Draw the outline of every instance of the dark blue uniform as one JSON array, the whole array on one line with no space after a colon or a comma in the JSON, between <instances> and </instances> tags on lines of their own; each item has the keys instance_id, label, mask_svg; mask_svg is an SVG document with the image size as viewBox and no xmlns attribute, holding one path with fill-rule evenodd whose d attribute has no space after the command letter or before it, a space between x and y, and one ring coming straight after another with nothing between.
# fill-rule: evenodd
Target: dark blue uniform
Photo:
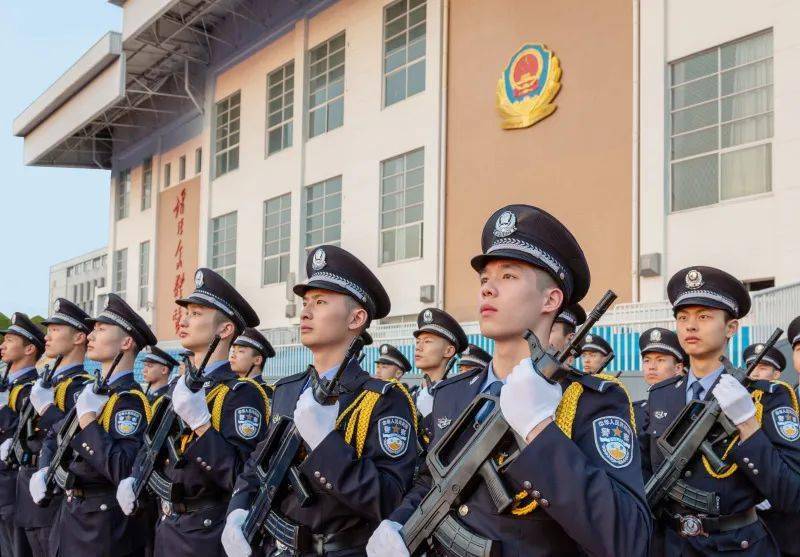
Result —
<instances>
[{"instance_id":1,"label":"dark blue uniform","mask_svg":"<svg viewBox=\"0 0 800 557\"><path fill-rule=\"evenodd\" d=\"M299 468L313 493L313 503L301 509L296 498L291 493L280 502L279 513L291 520L307 527L317 540L322 533L326 535L325 555L363 555L367 541L375 527L395 509L412 483L417 456L412 411L408 400L396 384L373 379L355 362L351 362L340 379L343 392L339 400L339 414L345 412L361 393L380 393L379 398L372 412L362 454L359 459L355 448L346 442L341 429L331 433L309 455ZM276 383L272 409L274 423L279 416L292 417L299 397L308 383L311 370L282 379ZM256 496L259 486L254 470L256 463L252 458L237 481L229 509L248 509Z\"/></svg>"},{"instance_id":2,"label":"dark blue uniform","mask_svg":"<svg viewBox=\"0 0 800 557\"><path fill-rule=\"evenodd\" d=\"M698 458L686 468L683 479L693 487L715 493L718 497L721 516L726 517L748 514L754 515L753 506L767 498L776 510L796 510L800 502L800 478L796 471L800 469L800 430L794 410L788 392L784 389L776 389L762 397L761 429L741 444L735 444L726 460L737 465L737 470L726 478L713 478ZM681 537L678 532L677 521L660 512L660 520L664 526L664 555L730 555L734 552L750 555L780 555L775 542L762 521L756 519L744 526L697 536ZM646 477L656 471L663 461L663 456L655 443L686 405L687 379L679 375L651 386L642 439ZM672 509L670 514L692 515L691 511ZM761 381L755 384L765 386Z\"/></svg>"},{"instance_id":3,"label":"dark blue uniform","mask_svg":"<svg viewBox=\"0 0 800 557\"><path fill-rule=\"evenodd\" d=\"M199 439L192 436L179 463L159 463L159 468L174 484L178 484L184 495L180 501L162 502L162 516L156 527L155 554L167 557L184 555L194 557L225 555L221 542L221 534L224 527L227 507L236 479L249 455L265 434L268 409L264 394L249 381L240 380L232 371L229 362L225 361L206 373L206 394L212 393L214 389L227 390L217 424L212 402L208 405L212 415L212 426Z\"/></svg>"},{"instance_id":4,"label":"dark blue uniform","mask_svg":"<svg viewBox=\"0 0 800 557\"><path fill-rule=\"evenodd\" d=\"M73 453L68 469L75 477L75 488L67 492L61 503L56 521L51 530L50 540L50 556L110 556L118 557L140 554L145 544L144 527L140 519L127 517L123 514L116 500L116 486L120 480L130 475L132 463L141 444L150 409L131 371L116 375L109 384L111 398L97 420L78 433L73 439L71 445ZM49 437L41 454L51 454L55 447L55 440ZM63 419L55 428L60 429ZM47 465L43 457L41 466Z\"/></svg>"},{"instance_id":5,"label":"dark blue uniform","mask_svg":"<svg viewBox=\"0 0 800 557\"><path fill-rule=\"evenodd\" d=\"M154 403L169 391L171 387L171 383L168 383L161 387L157 389L151 389L147 390L146 394L149 401L151 405Z\"/></svg>"},{"instance_id":6,"label":"dark blue uniform","mask_svg":"<svg viewBox=\"0 0 800 557\"><path fill-rule=\"evenodd\" d=\"M457 510L457 518L474 534L499 542L502 556L567 555L573 556L582 552L593 555L646 555L651 527L650 516L644 497L639 452L631 420L630 400L622 387L597 375L581 378L581 391L569 438L556 422L548 425L505 471L504 478L512 492L527 492L527 502L536 501L537 507L525 515L498 515L485 485L481 482ZM481 390L487 377L487 367L462 373L437 385L432 418L435 425L433 444L440 438ZM413 489L389 519L404 524L426 493L431 489L430 476L425 466ZM605 440L610 434L616 438L622 451L611 458ZM567 393L568 381L562 385Z\"/></svg>"},{"instance_id":7,"label":"dark blue uniform","mask_svg":"<svg viewBox=\"0 0 800 557\"><path fill-rule=\"evenodd\" d=\"M643 425L645 422L645 416L647 408L648 401L645 399L633 403L634 416L637 429L637 435L641 435L643 432Z\"/></svg>"}]
</instances>

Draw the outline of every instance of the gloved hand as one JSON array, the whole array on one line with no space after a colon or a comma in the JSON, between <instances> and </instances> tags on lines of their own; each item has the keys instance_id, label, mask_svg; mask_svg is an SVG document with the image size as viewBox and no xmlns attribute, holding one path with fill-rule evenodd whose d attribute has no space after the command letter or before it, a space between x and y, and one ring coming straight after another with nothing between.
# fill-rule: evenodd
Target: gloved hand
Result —
<instances>
[{"instance_id":1,"label":"gloved hand","mask_svg":"<svg viewBox=\"0 0 800 557\"><path fill-rule=\"evenodd\" d=\"M399 532L403 525L390 520L383 520L372 534L367 543L366 550L368 557L409 557L409 553Z\"/></svg>"},{"instance_id":2,"label":"gloved hand","mask_svg":"<svg viewBox=\"0 0 800 557\"><path fill-rule=\"evenodd\" d=\"M500 392L500 405L502 413L508 423L522 438L526 438L533 428L548 418L552 418L563 394L560 384L551 384L535 371L530 358L525 358L513 368Z\"/></svg>"},{"instance_id":3,"label":"gloved hand","mask_svg":"<svg viewBox=\"0 0 800 557\"><path fill-rule=\"evenodd\" d=\"M756 505L756 509L761 511L765 511L771 509L771 505L769 501L766 499Z\"/></svg>"},{"instance_id":4,"label":"gloved hand","mask_svg":"<svg viewBox=\"0 0 800 557\"><path fill-rule=\"evenodd\" d=\"M117 500L122 510L125 515L131 515L135 509L136 505L136 497L134 493L134 489L135 479L132 477L126 477L120 481L116 493Z\"/></svg>"},{"instance_id":5,"label":"gloved hand","mask_svg":"<svg viewBox=\"0 0 800 557\"><path fill-rule=\"evenodd\" d=\"M45 498L46 493L45 476L49 467L45 467L35 472L31 477L29 485L29 490L33 501L37 504Z\"/></svg>"},{"instance_id":6,"label":"gloved hand","mask_svg":"<svg viewBox=\"0 0 800 557\"><path fill-rule=\"evenodd\" d=\"M221 536L221 541L226 553L230 557L249 557L252 551L243 534L242 526L248 514L246 510L242 509L235 509L226 517L226 523Z\"/></svg>"},{"instance_id":7,"label":"gloved hand","mask_svg":"<svg viewBox=\"0 0 800 557\"><path fill-rule=\"evenodd\" d=\"M323 406L314 399L312 389L308 388L304 391L299 398L293 416L294 422L302 438L312 450L316 448L330 432L334 430L339 408L338 400L334 405Z\"/></svg>"},{"instance_id":8,"label":"gloved hand","mask_svg":"<svg viewBox=\"0 0 800 557\"><path fill-rule=\"evenodd\" d=\"M95 394L93 391L93 384L89 383L82 390L76 402L76 414L79 419L84 415L91 412L97 415L101 413L103 408L109 399L109 396L102 394Z\"/></svg>"},{"instance_id":9,"label":"gloved hand","mask_svg":"<svg viewBox=\"0 0 800 557\"><path fill-rule=\"evenodd\" d=\"M712 391L713 396L717 399L723 412L736 426L746 421L755 416L756 409L749 391L731 375L723 374Z\"/></svg>"},{"instance_id":10,"label":"gloved hand","mask_svg":"<svg viewBox=\"0 0 800 557\"><path fill-rule=\"evenodd\" d=\"M209 422L211 418L205 398L206 394L205 387L196 392L192 392L187 386L184 380L179 379L173 391L172 399L174 410L178 415L192 430L196 429Z\"/></svg>"},{"instance_id":11,"label":"gloved hand","mask_svg":"<svg viewBox=\"0 0 800 557\"><path fill-rule=\"evenodd\" d=\"M38 379L33 385L29 396L31 403L37 413L41 416L46 408L50 405L54 404L54 390L51 388L46 388L42 386L42 380Z\"/></svg>"},{"instance_id":12,"label":"gloved hand","mask_svg":"<svg viewBox=\"0 0 800 557\"><path fill-rule=\"evenodd\" d=\"M13 440L11 438L4 440L0 446L0 461L5 461L9 456Z\"/></svg>"},{"instance_id":13,"label":"gloved hand","mask_svg":"<svg viewBox=\"0 0 800 557\"><path fill-rule=\"evenodd\" d=\"M424 417L426 417L432 412L434 397L424 385L420 390L417 396L416 405L418 412Z\"/></svg>"}]
</instances>

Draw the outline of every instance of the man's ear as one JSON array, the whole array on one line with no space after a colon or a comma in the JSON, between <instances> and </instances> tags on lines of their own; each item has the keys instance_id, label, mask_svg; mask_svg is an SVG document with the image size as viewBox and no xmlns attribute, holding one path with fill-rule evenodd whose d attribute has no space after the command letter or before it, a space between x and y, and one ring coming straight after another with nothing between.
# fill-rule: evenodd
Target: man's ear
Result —
<instances>
[{"instance_id":1,"label":"man's ear","mask_svg":"<svg viewBox=\"0 0 800 557\"><path fill-rule=\"evenodd\" d=\"M735 335L739 328L739 321L736 319L731 319L726 323L725 328L726 329L725 334L726 338L729 340Z\"/></svg>"},{"instance_id":2,"label":"man's ear","mask_svg":"<svg viewBox=\"0 0 800 557\"><path fill-rule=\"evenodd\" d=\"M545 296L542 308L542 312L548 314L557 314L561 307L564 300L564 295L562 290L556 287L546 288Z\"/></svg>"},{"instance_id":3,"label":"man's ear","mask_svg":"<svg viewBox=\"0 0 800 557\"><path fill-rule=\"evenodd\" d=\"M453 357L456 353L456 349L455 348L452 344L448 344L444 352L444 356L449 359Z\"/></svg>"},{"instance_id":4,"label":"man's ear","mask_svg":"<svg viewBox=\"0 0 800 557\"><path fill-rule=\"evenodd\" d=\"M264 362L264 358L261 354L257 354L255 358L255 365L260 368L263 367Z\"/></svg>"},{"instance_id":5,"label":"man's ear","mask_svg":"<svg viewBox=\"0 0 800 557\"><path fill-rule=\"evenodd\" d=\"M36 347L33 343L29 343L23 347L23 353L27 356L36 356L37 351Z\"/></svg>"},{"instance_id":6,"label":"man's ear","mask_svg":"<svg viewBox=\"0 0 800 557\"><path fill-rule=\"evenodd\" d=\"M128 335L124 335L121 344L121 351L127 351L132 349L135 347L135 343L132 337Z\"/></svg>"},{"instance_id":7,"label":"man's ear","mask_svg":"<svg viewBox=\"0 0 800 557\"><path fill-rule=\"evenodd\" d=\"M217 333L223 340L233 336L236 332L235 325L230 321L226 320L220 324L217 328Z\"/></svg>"},{"instance_id":8,"label":"man's ear","mask_svg":"<svg viewBox=\"0 0 800 557\"><path fill-rule=\"evenodd\" d=\"M351 310L349 318L348 327L349 330L360 330L366 327L368 320L368 314L366 310L362 307L358 307Z\"/></svg>"},{"instance_id":9,"label":"man's ear","mask_svg":"<svg viewBox=\"0 0 800 557\"><path fill-rule=\"evenodd\" d=\"M87 342L87 333L80 331L76 331L73 335L72 341L73 345L85 345Z\"/></svg>"}]
</instances>

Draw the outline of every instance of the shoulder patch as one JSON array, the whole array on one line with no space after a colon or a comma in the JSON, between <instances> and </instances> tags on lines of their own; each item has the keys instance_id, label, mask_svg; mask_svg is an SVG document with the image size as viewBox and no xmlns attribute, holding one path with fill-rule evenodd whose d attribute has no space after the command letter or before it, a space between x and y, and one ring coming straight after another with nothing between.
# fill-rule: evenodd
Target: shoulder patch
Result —
<instances>
[{"instance_id":1,"label":"shoulder patch","mask_svg":"<svg viewBox=\"0 0 800 557\"><path fill-rule=\"evenodd\" d=\"M236 431L239 436L247 440L252 439L257 436L260 430L262 422L262 416L260 411L250 406L236 408L235 415L235 421Z\"/></svg>"},{"instance_id":2,"label":"shoulder patch","mask_svg":"<svg viewBox=\"0 0 800 557\"><path fill-rule=\"evenodd\" d=\"M379 444L384 453L393 458L398 458L404 455L408 449L412 425L404 418L397 416L389 416L379 419L378 426Z\"/></svg>"},{"instance_id":3,"label":"shoulder patch","mask_svg":"<svg viewBox=\"0 0 800 557\"><path fill-rule=\"evenodd\" d=\"M117 411L114 418L114 427L117 433L123 436L128 436L134 434L137 430L142 420L142 415L139 411L128 409Z\"/></svg>"},{"instance_id":4,"label":"shoulder patch","mask_svg":"<svg viewBox=\"0 0 800 557\"><path fill-rule=\"evenodd\" d=\"M625 420L617 416L606 416L593 420L593 428L595 444L598 452L605 462L615 468L622 468L628 466L633 460L633 436L631 428Z\"/></svg>"},{"instance_id":5,"label":"shoulder patch","mask_svg":"<svg viewBox=\"0 0 800 557\"><path fill-rule=\"evenodd\" d=\"M788 406L782 406L775 409L771 412L772 419L776 429L780 436L786 440L792 442L797 441L800 436L800 420L796 411L792 408Z\"/></svg>"}]
</instances>

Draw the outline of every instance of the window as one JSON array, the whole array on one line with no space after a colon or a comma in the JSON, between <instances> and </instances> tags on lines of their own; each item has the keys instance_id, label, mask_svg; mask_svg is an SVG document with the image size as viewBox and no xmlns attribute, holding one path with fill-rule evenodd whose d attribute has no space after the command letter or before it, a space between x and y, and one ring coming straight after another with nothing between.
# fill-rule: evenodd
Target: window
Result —
<instances>
[{"instance_id":1,"label":"window","mask_svg":"<svg viewBox=\"0 0 800 557\"><path fill-rule=\"evenodd\" d=\"M309 54L309 137L314 137L343 125L345 52L345 32L312 49Z\"/></svg>"},{"instance_id":2,"label":"window","mask_svg":"<svg viewBox=\"0 0 800 557\"><path fill-rule=\"evenodd\" d=\"M166 163L164 166L164 188L170 187L171 183L171 163Z\"/></svg>"},{"instance_id":3,"label":"window","mask_svg":"<svg viewBox=\"0 0 800 557\"><path fill-rule=\"evenodd\" d=\"M152 177L152 158L148 158L143 161L142 181L141 204L141 210L145 210L151 207Z\"/></svg>"},{"instance_id":4,"label":"window","mask_svg":"<svg viewBox=\"0 0 800 557\"><path fill-rule=\"evenodd\" d=\"M179 182L184 181L186 178L186 156L184 155L179 158L179 179L178 177Z\"/></svg>"},{"instance_id":5,"label":"window","mask_svg":"<svg viewBox=\"0 0 800 557\"><path fill-rule=\"evenodd\" d=\"M267 147L267 155L274 153L292 146L293 120L294 72L294 60L267 75L268 96Z\"/></svg>"},{"instance_id":6,"label":"window","mask_svg":"<svg viewBox=\"0 0 800 557\"><path fill-rule=\"evenodd\" d=\"M150 242L146 241L139 244L139 280L138 303L138 308L144 308L147 306L149 293L149 264Z\"/></svg>"},{"instance_id":7,"label":"window","mask_svg":"<svg viewBox=\"0 0 800 557\"><path fill-rule=\"evenodd\" d=\"M384 15L384 106L389 106L410 96L425 90L426 16L426 0L400 0L386 7Z\"/></svg>"},{"instance_id":8,"label":"window","mask_svg":"<svg viewBox=\"0 0 800 557\"><path fill-rule=\"evenodd\" d=\"M114 251L113 273L112 282L113 286L112 291L120 296L124 299L126 295L127 269L127 248Z\"/></svg>"},{"instance_id":9,"label":"window","mask_svg":"<svg viewBox=\"0 0 800 557\"><path fill-rule=\"evenodd\" d=\"M236 244L237 212L234 212L212 219L211 244L211 268L217 272L233 285L235 284Z\"/></svg>"},{"instance_id":10,"label":"window","mask_svg":"<svg viewBox=\"0 0 800 557\"><path fill-rule=\"evenodd\" d=\"M744 280L743 282L748 291L752 292L774 287L775 286L775 282L774 278L768 278L764 279L760 279Z\"/></svg>"},{"instance_id":11,"label":"window","mask_svg":"<svg viewBox=\"0 0 800 557\"><path fill-rule=\"evenodd\" d=\"M115 191L116 195L115 211L116 220L120 220L128 217L129 213L129 200L131 185L130 169L126 169L119 172Z\"/></svg>"},{"instance_id":12,"label":"window","mask_svg":"<svg viewBox=\"0 0 800 557\"><path fill-rule=\"evenodd\" d=\"M341 237L341 178L340 176L306 187L305 226L305 247L308 252L319 244L333 244L338 245Z\"/></svg>"},{"instance_id":13,"label":"window","mask_svg":"<svg viewBox=\"0 0 800 557\"><path fill-rule=\"evenodd\" d=\"M422 253L424 174L424 149L419 149L381 162L381 263L421 257Z\"/></svg>"},{"instance_id":14,"label":"window","mask_svg":"<svg viewBox=\"0 0 800 557\"><path fill-rule=\"evenodd\" d=\"M279 197L268 200L264 203L264 240L262 280L263 285L285 282L288 274L289 265L291 215L291 194L285 194Z\"/></svg>"},{"instance_id":15,"label":"window","mask_svg":"<svg viewBox=\"0 0 800 557\"><path fill-rule=\"evenodd\" d=\"M670 67L671 134L670 139L672 212L713 204L723 200L771 191L773 116L773 84L772 35L770 31L712 49L673 63Z\"/></svg>"},{"instance_id":16,"label":"window","mask_svg":"<svg viewBox=\"0 0 800 557\"><path fill-rule=\"evenodd\" d=\"M239 167L239 141L240 119L240 93L238 91L230 96L216 103L216 167L215 176L221 176Z\"/></svg>"},{"instance_id":17,"label":"window","mask_svg":"<svg viewBox=\"0 0 800 557\"><path fill-rule=\"evenodd\" d=\"M195 174L199 174L201 172L202 166L202 148L198 147L195 151Z\"/></svg>"}]
</instances>

